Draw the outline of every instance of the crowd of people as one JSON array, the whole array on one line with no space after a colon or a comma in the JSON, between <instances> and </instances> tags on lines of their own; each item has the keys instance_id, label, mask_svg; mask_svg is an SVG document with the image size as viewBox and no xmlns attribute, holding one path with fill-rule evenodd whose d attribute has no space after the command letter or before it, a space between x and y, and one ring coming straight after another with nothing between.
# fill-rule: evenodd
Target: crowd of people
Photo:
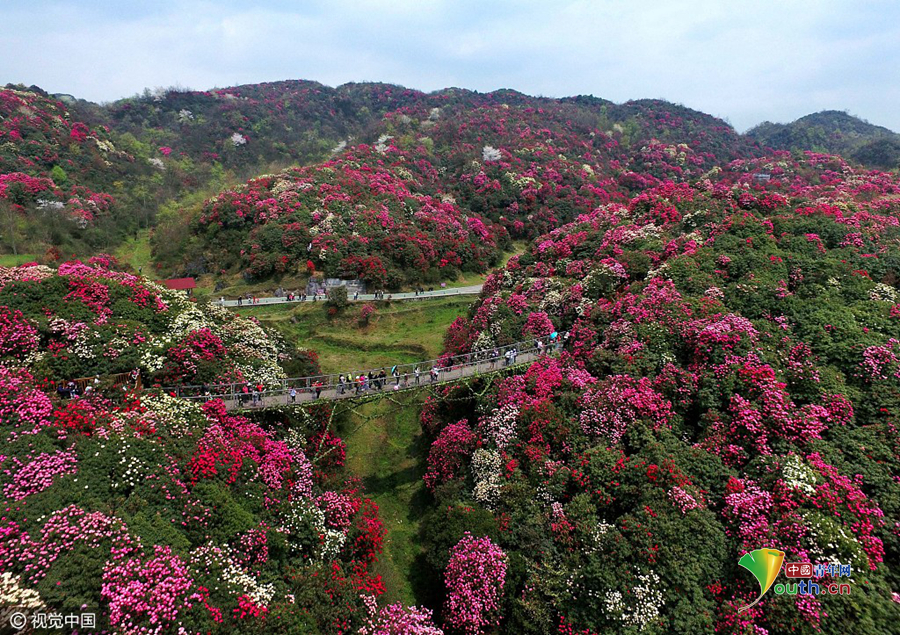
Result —
<instances>
[{"instance_id":1,"label":"crowd of people","mask_svg":"<svg viewBox=\"0 0 900 635\"><path fill-rule=\"evenodd\" d=\"M59 383L56 387L56 395L62 399L76 399L80 397L89 397L93 395L100 394L101 388L113 388L126 392L132 389L141 389L141 373L140 369L135 368L130 373L113 376L113 379L107 378L105 382L101 380L100 375L96 375L92 378L73 380Z\"/></svg>"},{"instance_id":2,"label":"crowd of people","mask_svg":"<svg viewBox=\"0 0 900 635\"><path fill-rule=\"evenodd\" d=\"M502 368L514 366L518 363L520 343L503 349L497 347L456 356L443 360L442 365L435 361L428 370L427 364L395 365L388 371L386 367L359 373L343 373L337 376L336 382L322 383L329 378L318 378L310 385L298 387L292 386L268 391L262 383L246 383L222 386L177 387L172 395L205 401L221 398L236 400L241 407L262 407L267 396L284 395L287 403L296 403L299 392L309 391L315 401L320 399L324 390L333 390L336 398L349 394L357 395L388 390L398 390L439 382L443 373L449 373L467 366L488 363L491 371L495 370L502 359ZM56 387L57 394L62 398L72 399L96 393L102 382L99 375L90 380L69 381ZM536 351L538 356L561 350L569 336L567 332L561 338L556 332L545 338L536 338L529 350ZM141 374L139 369L134 369L124 381L116 382L126 391L133 387L140 387Z\"/></svg>"},{"instance_id":3,"label":"crowd of people","mask_svg":"<svg viewBox=\"0 0 900 635\"><path fill-rule=\"evenodd\" d=\"M297 291L285 291L279 288L275 290L272 297L281 299L287 302L303 302L310 301L314 302L327 299L326 289L320 288L312 293ZM237 306L252 305L260 304L260 297L248 292L236 297ZM393 295L383 290L375 290L372 295L374 301L389 301L393 300ZM435 292L435 287L424 288L417 287L413 289L414 298ZM352 300L358 301L361 293L357 290L352 294ZM220 296L218 301L221 306L225 306L227 301L224 296ZM445 289L445 283L440 286Z\"/></svg>"},{"instance_id":4,"label":"crowd of people","mask_svg":"<svg viewBox=\"0 0 900 635\"><path fill-rule=\"evenodd\" d=\"M289 291L285 292L280 289L275 292L274 297L281 298L288 302L304 302L308 300L315 302L325 298L325 294L324 289L312 294L298 291ZM238 306L251 305L256 305L261 303L259 297L249 293L245 293L236 298ZM219 300L220 306L225 306L226 298L222 295Z\"/></svg>"}]
</instances>

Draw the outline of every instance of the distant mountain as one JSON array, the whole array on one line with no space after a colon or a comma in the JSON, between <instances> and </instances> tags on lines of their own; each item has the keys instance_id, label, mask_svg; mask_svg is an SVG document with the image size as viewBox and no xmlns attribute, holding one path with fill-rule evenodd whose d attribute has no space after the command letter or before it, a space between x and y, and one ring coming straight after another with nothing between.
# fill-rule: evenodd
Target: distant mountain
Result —
<instances>
[{"instance_id":1,"label":"distant mountain","mask_svg":"<svg viewBox=\"0 0 900 635\"><path fill-rule=\"evenodd\" d=\"M748 137L757 141L762 146L779 150L802 151L815 151L830 154L837 154L870 167L882 169L896 169L900 164L900 135L884 127L875 125L841 111L828 110L808 115L788 124L765 122L747 132Z\"/></svg>"},{"instance_id":2,"label":"distant mountain","mask_svg":"<svg viewBox=\"0 0 900 635\"><path fill-rule=\"evenodd\" d=\"M248 212L254 226L229 228L229 241L242 247L226 254L199 217L209 215L208 201L248 190L256 191L259 177L299 166L323 167L347 154L356 157L362 169L397 178L415 195L457 206L461 221L482 222L497 240L533 238L609 202L620 202L665 182L693 182L711 178L735 161L764 157L769 149L837 154L871 167L894 169L900 161L900 136L835 110L818 113L789 124L764 123L743 136L720 119L680 105L645 98L620 104L586 95L557 99L531 96L509 89L481 93L457 87L427 93L385 83L351 83L332 88L314 81L290 80L207 90L159 89L102 106L67 94L49 95L38 87L10 86L0 90L0 184L0 201L4 209L0 252L18 251L45 259L110 251L139 227L154 227L154 256L165 272L242 271L257 279L275 271L303 271L307 258L256 243L259 234L275 236L275 217ZM343 192L345 209L332 211L351 227L374 199L364 190ZM269 206L280 222L316 210L300 210L280 192L273 192ZM468 262L466 254L426 254L434 262ZM384 263L401 262L400 253L379 254L371 242L366 250L371 257L388 255ZM309 246L319 220L297 229ZM335 205L323 180L318 196L327 210ZM471 258L471 265L479 269L497 254ZM430 234L433 228L414 222L406 228ZM452 277L452 267L438 267Z\"/></svg>"}]
</instances>

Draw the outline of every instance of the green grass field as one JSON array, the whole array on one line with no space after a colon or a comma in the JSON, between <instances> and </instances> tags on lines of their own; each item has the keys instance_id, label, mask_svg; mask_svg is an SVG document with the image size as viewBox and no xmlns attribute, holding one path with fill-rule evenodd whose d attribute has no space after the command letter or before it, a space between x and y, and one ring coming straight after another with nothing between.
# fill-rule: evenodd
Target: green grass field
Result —
<instances>
[{"instance_id":1,"label":"green grass field","mask_svg":"<svg viewBox=\"0 0 900 635\"><path fill-rule=\"evenodd\" d=\"M379 514L385 526L386 532L383 551L375 570L385 581L388 602L400 601L407 605L418 603L415 592L420 575L414 563L421 552L420 536L421 520L427 508L428 495L422 479L428 449L419 424L419 414L424 394L413 392L395 396L395 400L384 399L364 406L359 410L370 421L353 414L336 432L347 442L346 466L349 472L362 480L367 494L379 507Z\"/></svg>"},{"instance_id":2,"label":"green grass field","mask_svg":"<svg viewBox=\"0 0 900 635\"><path fill-rule=\"evenodd\" d=\"M118 247L113 255L122 263L130 265L136 273L141 270L143 275L151 279L156 279L151 250L149 236L149 230L140 230L136 238L129 238Z\"/></svg>"},{"instance_id":3,"label":"green grass field","mask_svg":"<svg viewBox=\"0 0 900 635\"><path fill-rule=\"evenodd\" d=\"M363 328L357 323L362 304L351 304L341 316L329 321L322 302L299 305L279 305L244 308L239 311L242 315L254 315L265 325L275 328L290 342L298 346L316 350L323 372L333 373L357 371L436 358L442 350L444 334L449 326L458 316L465 315L474 297L455 298L451 297L415 301L397 301L389 304L379 303L377 313L372 316L368 325Z\"/></svg>"},{"instance_id":4,"label":"green grass field","mask_svg":"<svg viewBox=\"0 0 900 635\"><path fill-rule=\"evenodd\" d=\"M8 254L2 254L0 257L0 266L11 267L30 262L34 262L39 258L33 254L20 254L16 255Z\"/></svg>"}]
</instances>

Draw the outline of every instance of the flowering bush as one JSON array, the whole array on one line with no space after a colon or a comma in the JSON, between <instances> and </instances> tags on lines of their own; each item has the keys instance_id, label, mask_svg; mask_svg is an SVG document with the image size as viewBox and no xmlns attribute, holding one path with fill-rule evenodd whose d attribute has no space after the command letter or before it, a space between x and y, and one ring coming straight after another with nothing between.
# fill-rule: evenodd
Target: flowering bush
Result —
<instances>
[{"instance_id":1,"label":"flowering bush","mask_svg":"<svg viewBox=\"0 0 900 635\"><path fill-rule=\"evenodd\" d=\"M471 534L467 533L451 551L450 558L445 574L445 581L447 589L447 622L463 633L473 634L483 633L487 627L497 626L507 570L506 554L488 538L474 538Z\"/></svg>"}]
</instances>

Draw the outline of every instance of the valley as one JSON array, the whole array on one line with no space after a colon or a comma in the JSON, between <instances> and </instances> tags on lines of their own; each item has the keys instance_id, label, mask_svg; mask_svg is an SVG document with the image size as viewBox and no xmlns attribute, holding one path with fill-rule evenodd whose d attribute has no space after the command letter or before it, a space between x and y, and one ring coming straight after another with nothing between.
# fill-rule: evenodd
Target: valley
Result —
<instances>
[{"instance_id":1,"label":"valley","mask_svg":"<svg viewBox=\"0 0 900 635\"><path fill-rule=\"evenodd\" d=\"M900 186L894 133L833 110L740 133L722 119L655 98L616 103L592 96L534 97L515 91L417 90L381 83L324 84L291 80L203 90L163 89L101 105L16 84L0 90L0 498L1 606L74 611L96 606L114 633L276 633L412 635L671 633L794 633L891 632L900 602L900 444ZM455 356L478 359L516 343L561 342L550 354L526 354L497 373L453 377L421 389L288 403L285 379L381 368ZM841 563L821 584L852 575L852 595L770 593L762 603L744 558L763 549L795 563ZM245 408L186 388L219 384L278 394L278 402ZM300 302L276 297L327 284L327 294Z\"/></svg>"}]
</instances>

